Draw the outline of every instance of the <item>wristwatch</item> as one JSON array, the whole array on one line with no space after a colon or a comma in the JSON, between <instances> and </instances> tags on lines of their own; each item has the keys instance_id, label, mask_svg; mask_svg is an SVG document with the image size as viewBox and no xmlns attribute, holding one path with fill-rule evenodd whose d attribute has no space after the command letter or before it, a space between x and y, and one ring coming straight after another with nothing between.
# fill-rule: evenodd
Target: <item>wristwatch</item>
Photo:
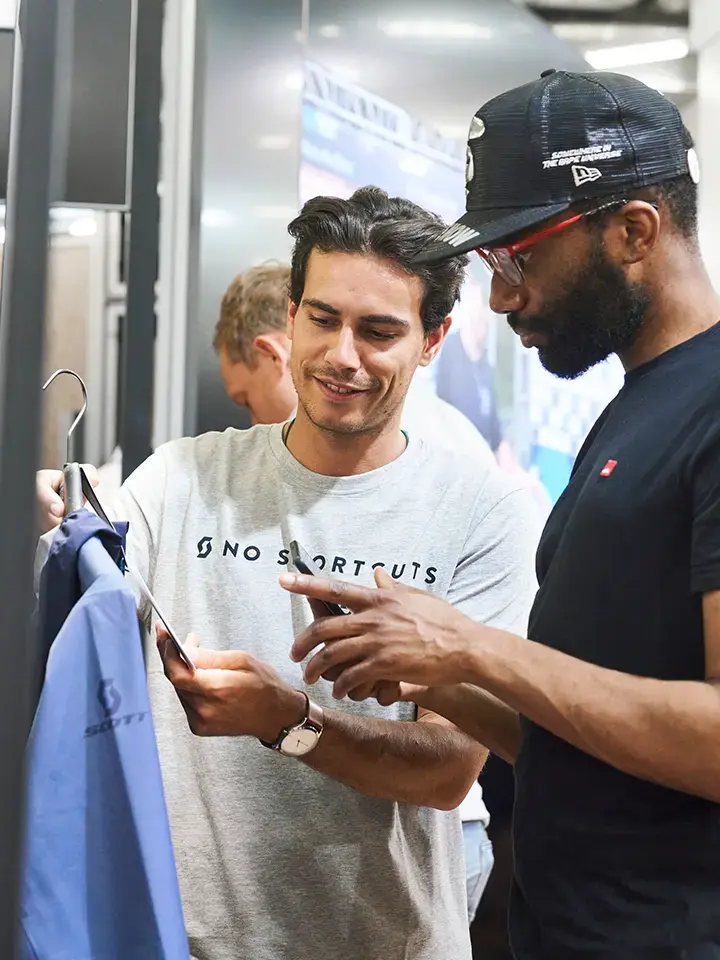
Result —
<instances>
[{"instance_id":1,"label":"wristwatch","mask_svg":"<svg viewBox=\"0 0 720 960\"><path fill-rule=\"evenodd\" d=\"M268 748L287 756L300 757L307 755L315 748L322 734L324 725L323 709L310 699L307 694L303 694L306 700L306 706L305 717L300 723L283 729L277 739L273 742L259 740L263 745Z\"/></svg>"}]
</instances>

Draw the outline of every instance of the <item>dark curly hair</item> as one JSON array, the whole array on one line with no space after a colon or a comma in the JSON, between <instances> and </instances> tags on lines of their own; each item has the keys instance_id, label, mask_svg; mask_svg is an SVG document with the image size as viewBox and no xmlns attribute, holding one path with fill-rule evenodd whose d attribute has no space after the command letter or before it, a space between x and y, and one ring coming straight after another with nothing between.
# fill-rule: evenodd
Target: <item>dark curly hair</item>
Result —
<instances>
[{"instance_id":1,"label":"dark curly hair","mask_svg":"<svg viewBox=\"0 0 720 960\"><path fill-rule=\"evenodd\" d=\"M392 261L409 275L419 277L425 286L421 310L422 323L426 335L439 328L458 300L468 258L464 255L433 265L417 265L412 262L415 255L438 236L446 226L441 219L404 198L392 197L378 187L368 186L358 190L347 200L334 197L317 197L308 201L297 218L289 224L288 231L295 241L291 264L290 298L298 306L302 300L309 257L314 248L326 254L336 252L368 254Z\"/></svg>"}]
</instances>

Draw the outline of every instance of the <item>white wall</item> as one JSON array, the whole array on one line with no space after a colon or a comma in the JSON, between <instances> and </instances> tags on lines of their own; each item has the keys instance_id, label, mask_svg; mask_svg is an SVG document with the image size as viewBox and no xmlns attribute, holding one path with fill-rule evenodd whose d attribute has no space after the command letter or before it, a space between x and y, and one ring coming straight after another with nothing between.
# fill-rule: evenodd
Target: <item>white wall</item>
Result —
<instances>
[{"instance_id":1,"label":"white wall","mask_svg":"<svg viewBox=\"0 0 720 960\"><path fill-rule=\"evenodd\" d=\"M720 115L720 3L716 0L691 0L691 44L698 54L698 93L694 116L702 174L700 200L701 242L707 265L716 287L720 290L720 125L717 120Z\"/></svg>"}]
</instances>

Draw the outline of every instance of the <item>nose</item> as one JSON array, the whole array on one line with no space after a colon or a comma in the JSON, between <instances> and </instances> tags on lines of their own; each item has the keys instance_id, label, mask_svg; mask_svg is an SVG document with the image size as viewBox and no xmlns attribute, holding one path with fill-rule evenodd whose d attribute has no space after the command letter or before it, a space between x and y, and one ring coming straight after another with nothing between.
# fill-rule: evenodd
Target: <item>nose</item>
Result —
<instances>
[{"instance_id":1,"label":"nose","mask_svg":"<svg viewBox=\"0 0 720 960\"><path fill-rule=\"evenodd\" d=\"M519 312L527 303L527 294L526 285L514 286L510 284L497 273L493 272L489 302L490 309L497 314L507 314L513 312Z\"/></svg>"},{"instance_id":2,"label":"nose","mask_svg":"<svg viewBox=\"0 0 720 960\"><path fill-rule=\"evenodd\" d=\"M341 326L338 331L332 344L326 352L326 361L338 370L357 371L362 365L356 347L354 333L350 326Z\"/></svg>"}]
</instances>

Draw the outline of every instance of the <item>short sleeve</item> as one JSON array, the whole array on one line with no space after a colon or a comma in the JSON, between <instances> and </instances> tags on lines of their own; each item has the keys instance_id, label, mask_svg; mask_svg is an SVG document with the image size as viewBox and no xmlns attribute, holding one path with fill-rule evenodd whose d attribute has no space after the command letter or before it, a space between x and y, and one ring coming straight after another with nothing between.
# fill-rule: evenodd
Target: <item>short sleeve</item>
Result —
<instances>
[{"instance_id":1,"label":"short sleeve","mask_svg":"<svg viewBox=\"0 0 720 960\"><path fill-rule=\"evenodd\" d=\"M447 597L452 604L476 622L526 636L529 614L537 589L535 557L541 526L539 512L529 492L523 489L502 492L489 510L477 510L467 537L463 553L452 580Z\"/></svg>"},{"instance_id":2,"label":"short sleeve","mask_svg":"<svg viewBox=\"0 0 720 960\"><path fill-rule=\"evenodd\" d=\"M720 413L716 421L707 420L693 431L695 448L691 459L688 481L690 485L692 510L691 557L691 587L694 593L702 593L720 590Z\"/></svg>"}]
</instances>

